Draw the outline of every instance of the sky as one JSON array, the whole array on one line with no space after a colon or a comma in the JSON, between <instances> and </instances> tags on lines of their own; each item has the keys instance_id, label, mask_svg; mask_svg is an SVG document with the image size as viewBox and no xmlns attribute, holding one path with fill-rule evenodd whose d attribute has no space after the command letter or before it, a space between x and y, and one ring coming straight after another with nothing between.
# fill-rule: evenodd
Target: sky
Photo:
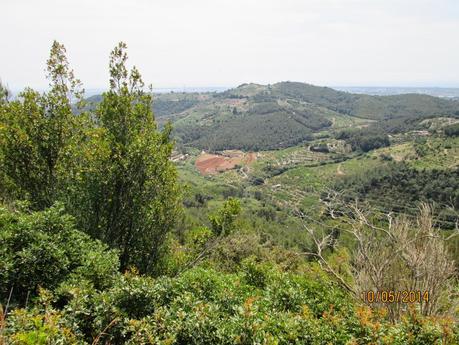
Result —
<instances>
[{"instance_id":1,"label":"sky","mask_svg":"<svg viewBox=\"0 0 459 345\"><path fill-rule=\"evenodd\" d=\"M27 86L39 89L46 88L45 65L53 39L65 44L70 64L87 89L107 88L108 83L108 55L118 41L125 41L128 46L129 63L139 68L146 83L157 87L187 87L234 86L249 82L265 84L288 80L328 86L408 86L459 87L459 0L77 0L0 0L0 27L2 34L0 49L0 79L13 90L19 90Z\"/></svg>"}]
</instances>

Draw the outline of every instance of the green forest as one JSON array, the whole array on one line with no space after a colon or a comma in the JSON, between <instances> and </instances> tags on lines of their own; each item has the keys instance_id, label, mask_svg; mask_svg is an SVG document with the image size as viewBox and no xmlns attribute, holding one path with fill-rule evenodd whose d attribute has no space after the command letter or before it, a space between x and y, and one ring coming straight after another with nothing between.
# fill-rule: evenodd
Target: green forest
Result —
<instances>
[{"instance_id":1,"label":"green forest","mask_svg":"<svg viewBox=\"0 0 459 345\"><path fill-rule=\"evenodd\" d=\"M459 118L458 102L419 94L388 96L357 95L302 83L282 82L272 85L243 84L233 89L218 93L189 93L157 94L152 107L161 124L171 120L174 124L174 135L179 142L185 145L211 151L217 151L227 149L258 150L269 150L286 148L311 140L315 135L332 134L348 127L371 126L362 134L376 134L397 133L424 128L420 122L426 118L439 117L450 117ZM97 104L101 97L95 96L90 99L90 104ZM370 140L382 141L374 135ZM365 145L368 151L374 145Z\"/></svg>"},{"instance_id":2,"label":"green forest","mask_svg":"<svg viewBox=\"0 0 459 345\"><path fill-rule=\"evenodd\" d=\"M282 82L271 85L245 84L223 92L155 94L146 86L137 67L128 68L127 44L120 42L110 53L108 64L109 80L104 94L86 98L82 83L74 74L63 45L54 40L46 64L47 92L27 88L14 98L6 86L0 85L0 344L309 344L314 345L343 344L432 345L459 344L459 240L459 102L425 95L373 96L352 94L302 83ZM230 168L206 175L196 168L204 151L226 160L253 152L253 161L241 160Z\"/></svg>"}]
</instances>

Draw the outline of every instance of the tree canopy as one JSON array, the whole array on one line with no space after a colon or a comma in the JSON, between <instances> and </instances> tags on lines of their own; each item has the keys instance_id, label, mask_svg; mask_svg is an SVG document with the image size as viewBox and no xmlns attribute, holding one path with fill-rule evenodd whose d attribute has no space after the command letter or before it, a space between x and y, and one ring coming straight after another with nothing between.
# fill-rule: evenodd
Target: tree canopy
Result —
<instances>
[{"instance_id":1,"label":"tree canopy","mask_svg":"<svg viewBox=\"0 0 459 345\"><path fill-rule=\"evenodd\" d=\"M152 96L146 91L139 71L134 67L128 71L127 64L126 44L120 42L110 54L109 69L110 73L109 90L103 94L101 103L94 110L75 112L82 106L83 92L81 84L70 68L63 45L54 41L47 64L47 74L51 87L44 95L27 88L16 100L1 105L1 184L2 196L6 201L27 200L33 210L44 210L59 201L64 204L68 212L76 217L79 227L90 235L121 251L121 267L135 266L144 272L151 271L160 254L160 249L166 234L173 226L179 207L180 193L176 182L177 176L174 165L169 161L173 146L170 136L171 127L167 126L162 132L158 130L151 108Z\"/></svg>"}]
</instances>

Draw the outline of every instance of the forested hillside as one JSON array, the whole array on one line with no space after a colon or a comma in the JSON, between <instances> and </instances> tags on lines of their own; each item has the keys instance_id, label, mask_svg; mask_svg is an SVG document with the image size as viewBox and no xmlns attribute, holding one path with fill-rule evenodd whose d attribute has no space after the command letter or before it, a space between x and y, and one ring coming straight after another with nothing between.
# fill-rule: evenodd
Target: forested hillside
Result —
<instances>
[{"instance_id":1,"label":"forested hillside","mask_svg":"<svg viewBox=\"0 0 459 345\"><path fill-rule=\"evenodd\" d=\"M110 54L108 88L104 94L85 99L81 82L75 78L62 44L54 41L47 63L48 92L40 93L28 88L15 98L0 84L0 344L313 344L453 345L459 343L458 300L459 217L458 172L459 162L458 103L422 95L376 97L351 94L299 83L284 82L268 86L248 84L220 93L173 93L150 95L137 68L127 69L126 45L120 42Z\"/></svg>"},{"instance_id":2,"label":"forested hillside","mask_svg":"<svg viewBox=\"0 0 459 345\"><path fill-rule=\"evenodd\" d=\"M421 121L426 118L445 116L459 117L459 102L420 94L411 94L391 96L373 96L343 92L329 88L294 82L282 82L271 85L243 84L236 88L218 93L172 93L155 95L153 109L160 123L171 121L174 125L174 134L181 144L210 151L229 149L260 150L286 148L312 139L318 133L350 127L371 125L381 131L401 131L418 128ZM101 99L97 96L93 96L88 101L96 103Z\"/></svg>"}]
</instances>

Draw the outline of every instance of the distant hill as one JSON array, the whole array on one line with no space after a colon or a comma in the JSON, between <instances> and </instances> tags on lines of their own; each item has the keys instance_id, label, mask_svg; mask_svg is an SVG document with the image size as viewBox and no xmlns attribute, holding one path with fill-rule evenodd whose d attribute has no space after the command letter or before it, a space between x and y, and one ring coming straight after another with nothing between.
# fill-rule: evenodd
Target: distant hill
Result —
<instances>
[{"instance_id":1,"label":"distant hill","mask_svg":"<svg viewBox=\"0 0 459 345\"><path fill-rule=\"evenodd\" d=\"M373 86L352 86L348 87L344 86L339 86L337 87L331 87L337 90L342 91L359 94L376 95L380 96L393 95L409 94L413 93L418 94L424 94L444 98L459 98L459 87L425 87L421 86L415 87L395 87Z\"/></svg>"},{"instance_id":2,"label":"distant hill","mask_svg":"<svg viewBox=\"0 0 459 345\"><path fill-rule=\"evenodd\" d=\"M459 102L452 100L420 94L410 94L386 96L373 96L361 94L355 94L298 82L281 82L271 85L246 84L221 92L155 94L153 108L156 117L160 125L170 120L174 126L174 133L181 144L211 151L227 149L260 150L283 148L295 145L311 138L316 133L326 131L359 126L377 122L383 123L386 128L391 121L398 123L411 122L437 116L459 116ZM100 96L93 96L87 100L96 103L100 100Z\"/></svg>"},{"instance_id":3,"label":"distant hill","mask_svg":"<svg viewBox=\"0 0 459 345\"><path fill-rule=\"evenodd\" d=\"M362 94L354 94L336 90L326 87L319 87L307 84L294 82L283 82L272 85L273 96L283 96L290 97L323 106L341 113L359 117L378 120L392 118L434 115L438 114L451 115L459 110L459 105L449 100L422 94L410 94L386 96L373 96Z\"/></svg>"}]
</instances>

